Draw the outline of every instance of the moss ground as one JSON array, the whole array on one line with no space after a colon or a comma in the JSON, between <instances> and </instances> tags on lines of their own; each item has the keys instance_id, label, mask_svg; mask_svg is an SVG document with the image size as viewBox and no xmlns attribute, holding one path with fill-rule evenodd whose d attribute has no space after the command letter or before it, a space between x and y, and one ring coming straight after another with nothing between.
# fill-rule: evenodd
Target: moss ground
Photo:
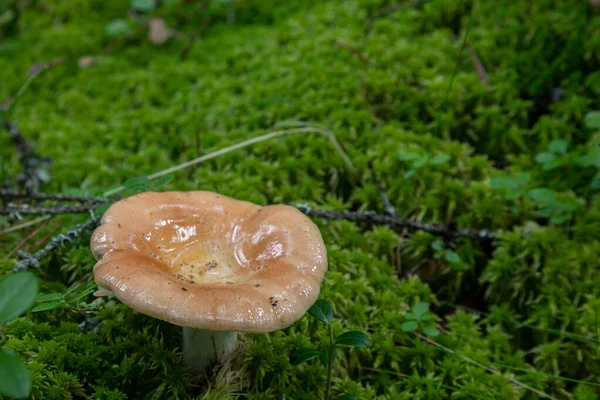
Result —
<instances>
[{"instance_id":1,"label":"moss ground","mask_svg":"<svg viewBox=\"0 0 600 400\"><path fill-rule=\"evenodd\" d=\"M166 1L152 13L180 34L161 45L150 44L144 27L129 14L130 2L112 0L0 1L0 12L13 12L0 29L0 99L15 95L32 65L62 56L64 61L41 74L19 100L11 117L40 154L53 160L43 192L83 191L93 193L273 130L276 124L291 120L322 124L332 130L359 172L356 180L326 138L313 134L280 138L237 151L180 172L162 190L209 190L258 203L304 203L316 208L385 212L367 164L373 162L399 217L504 232L492 245L464 239L439 242L427 232L399 233L349 222L316 220L328 245L330 266L321 294L335 306L335 330L356 329L368 332L373 345L367 350L344 350L334 371L333 393L350 393L361 399L529 399L597 399L600 329L600 206L596 192L600 186L600 132L585 126L586 113L600 108L600 13L583 0L493 1L431 0L373 18L400 3L382 0L296 1ZM81 331L82 314L64 310L30 313L3 328L0 342L20 353L33 373L33 399L314 399L322 396L326 370L315 362L292 367L288 356L293 349L328 339L320 324L307 316L283 332L250 336L244 356L214 373L209 383L194 384L179 366L179 330L117 304L95 314L99 324L94 332ZM44 291L60 291L81 280L91 280L92 258L87 234L43 260L37 273ZM400 330L405 316L416 301L430 302L442 333L436 340L447 351ZM7 135L1 134L2 181L19 174L18 153ZM9 253L31 230L0 234L0 259ZM62 223L63 230L85 220L85 216L55 217L42 233ZM123 39L112 36L116 20L125 20L133 31ZM184 59L180 56L199 26L205 26ZM82 56L97 56L95 65L83 68L77 62ZM2 274L11 270L14 257L0 261ZM416 277L403 275L420 264Z\"/></svg>"}]
</instances>

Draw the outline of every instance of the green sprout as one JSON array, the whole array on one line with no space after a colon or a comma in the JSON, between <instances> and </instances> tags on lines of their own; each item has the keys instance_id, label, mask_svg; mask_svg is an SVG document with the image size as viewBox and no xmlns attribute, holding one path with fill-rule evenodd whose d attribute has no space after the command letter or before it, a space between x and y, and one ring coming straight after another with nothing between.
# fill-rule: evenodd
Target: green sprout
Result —
<instances>
[{"instance_id":1,"label":"green sprout","mask_svg":"<svg viewBox=\"0 0 600 400\"><path fill-rule=\"evenodd\" d=\"M301 348L293 352L290 360L293 365L297 365L315 358L318 358L327 369L327 378L326 389L324 399L330 400L332 374L333 366L337 358L337 351L338 347L343 346L362 348L368 348L370 344L369 338L363 333L359 331L346 331L335 337L332 324L333 314L333 310L331 305L327 300L319 299L315 303L308 311L311 316L324 323L328 326L329 334L330 339L328 345L322 348ZM342 394L332 398L332 400L356 400L355 396L348 394Z\"/></svg>"},{"instance_id":2,"label":"green sprout","mask_svg":"<svg viewBox=\"0 0 600 400\"><path fill-rule=\"evenodd\" d=\"M403 332L413 332L420 329L424 334L430 337L436 337L440 333L436 326L434 315L429 310L429 304L424 302L416 302L412 308L412 312L405 315L406 321L402 323L401 328Z\"/></svg>"}]
</instances>

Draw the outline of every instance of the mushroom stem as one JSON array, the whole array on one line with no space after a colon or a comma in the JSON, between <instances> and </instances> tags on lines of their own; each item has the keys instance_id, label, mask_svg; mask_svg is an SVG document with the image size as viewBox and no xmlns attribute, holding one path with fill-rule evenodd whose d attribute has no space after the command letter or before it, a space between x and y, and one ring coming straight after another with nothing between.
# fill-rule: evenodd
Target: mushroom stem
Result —
<instances>
[{"instance_id":1,"label":"mushroom stem","mask_svg":"<svg viewBox=\"0 0 600 400\"><path fill-rule=\"evenodd\" d=\"M225 331L216 331L204 330L187 327L183 327L183 361L184 365L189 366L193 375L198 375L203 373L214 363L220 363L226 360L235 349L237 341L237 332Z\"/></svg>"}]
</instances>

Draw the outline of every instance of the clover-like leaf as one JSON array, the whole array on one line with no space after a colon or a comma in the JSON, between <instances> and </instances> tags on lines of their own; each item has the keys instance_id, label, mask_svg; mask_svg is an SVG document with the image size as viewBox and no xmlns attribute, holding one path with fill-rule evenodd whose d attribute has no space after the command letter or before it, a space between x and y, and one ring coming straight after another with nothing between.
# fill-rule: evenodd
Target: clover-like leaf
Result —
<instances>
[{"instance_id":1,"label":"clover-like leaf","mask_svg":"<svg viewBox=\"0 0 600 400\"><path fill-rule=\"evenodd\" d=\"M595 129L600 129L600 111L591 111L586 114L586 115L584 119L584 123L588 128Z\"/></svg>"},{"instance_id":2,"label":"clover-like leaf","mask_svg":"<svg viewBox=\"0 0 600 400\"><path fill-rule=\"evenodd\" d=\"M413 305L412 310L413 314L418 318L416 319L420 319L421 316L429 310L429 304L424 302L418 302Z\"/></svg>"},{"instance_id":3,"label":"clover-like leaf","mask_svg":"<svg viewBox=\"0 0 600 400\"><path fill-rule=\"evenodd\" d=\"M559 154L563 154L567 152L568 147L568 143L566 140L560 139L556 139L558 140L553 140L549 145L549 150L555 153Z\"/></svg>"},{"instance_id":4,"label":"clover-like leaf","mask_svg":"<svg viewBox=\"0 0 600 400\"><path fill-rule=\"evenodd\" d=\"M8 275L0 281L0 324L3 324L17 317L29 309L34 302L38 291L38 283L36 277L29 272L20 272Z\"/></svg>"},{"instance_id":5,"label":"clover-like leaf","mask_svg":"<svg viewBox=\"0 0 600 400\"><path fill-rule=\"evenodd\" d=\"M427 325L423 326L423 333L428 336L431 337L435 337L439 335L439 330L434 326L436 325Z\"/></svg>"},{"instance_id":6,"label":"clover-like leaf","mask_svg":"<svg viewBox=\"0 0 600 400\"><path fill-rule=\"evenodd\" d=\"M149 186L149 180L147 176L140 176L138 177L130 178L123 183L123 185L126 189L134 191L142 191L146 190Z\"/></svg>"},{"instance_id":7,"label":"clover-like leaf","mask_svg":"<svg viewBox=\"0 0 600 400\"><path fill-rule=\"evenodd\" d=\"M359 331L347 331L338 336L335 343L339 345L345 345L360 348L366 348L370 346L370 342L368 336L363 333Z\"/></svg>"},{"instance_id":8,"label":"clover-like leaf","mask_svg":"<svg viewBox=\"0 0 600 400\"><path fill-rule=\"evenodd\" d=\"M322 322L327 324L331 323L333 315L333 310L331 305L328 301L323 299L319 299L309 308L308 313L315 318Z\"/></svg>"},{"instance_id":9,"label":"clover-like leaf","mask_svg":"<svg viewBox=\"0 0 600 400\"><path fill-rule=\"evenodd\" d=\"M445 253L445 257L446 261L452 264L455 264L460 263L461 260L459 254L453 251L448 251Z\"/></svg>"},{"instance_id":10,"label":"clover-like leaf","mask_svg":"<svg viewBox=\"0 0 600 400\"><path fill-rule=\"evenodd\" d=\"M410 332L414 331L418 328L418 324L417 321L407 321L401 324L401 330L405 332Z\"/></svg>"}]
</instances>

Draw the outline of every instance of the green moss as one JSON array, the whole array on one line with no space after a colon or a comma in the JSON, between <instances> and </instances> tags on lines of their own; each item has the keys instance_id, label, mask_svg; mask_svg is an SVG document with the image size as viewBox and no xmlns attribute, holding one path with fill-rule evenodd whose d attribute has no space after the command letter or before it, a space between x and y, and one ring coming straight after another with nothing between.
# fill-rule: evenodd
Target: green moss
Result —
<instances>
[{"instance_id":1,"label":"green moss","mask_svg":"<svg viewBox=\"0 0 600 400\"><path fill-rule=\"evenodd\" d=\"M598 134L582 125L586 112L600 109L600 84L598 46L600 16L583 1L482 2L433 0L372 20L372 16L398 2L374 0L338 1L213 1L199 13L195 3L175 1L158 8L156 14L184 35L192 35L208 16L210 21L183 61L180 56L188 41L172 39L160 47L147 42L145 29L117 43L104 29L115 18L137 23L127 15L127 1L31 1L0 4L0 14L10 8L17 18L0 27L3 42L18 40L18 49L0 54L0 98L15 95L33 64L63 56L64 62L44 72L18 102L13 117L38 152L53 159L46 193L73 190L95 193L272 130L275 124L291 120L317 123L330 127L360 173L357 183L327 139L315 134L289 136L237 151L180 172L162 190L210 190L259 203L302 203L321 208L385 212L367 164L373 162L399 217L504 232L492 246L462 239L443 242L443 250L457 253L458 262L436 257L435 237L422 231L401 236L385 227L373 228L348 222L316 220L328 246L330 266L321 293L335 306L335 331L352 328L369 332L372 344L368 350L342 350L334 372L333 393L350 393L361 399L531 399L540 397L509 378L558 398L592 399L598 395L595 387L559 378L595 382L598 369L597 344L600 297L597 266L600 209L593 181L598 171ZM245 354L215 373L207 383L195 384L180 365L178 328L135 313L120 303L93 314L99 325L87 326L85 314L63 309L24 315L2 329L1 342L19 353L29 365L36 399L220 399L228 396L249 399L315 399L323 393L326 370L315 362L292 367L288 355L295 349L327 341L317 322L306 317L282 332L249 336ZM93 263L87 234L43 260L38 272L42 291L62 291L77 281L90 281ZM437 340L451 353L401 331L404 316L416 301L430 302L444 332ZM1 178L18 175L18 157L7 135L0 135L3 152ZM459 52L470 14L469 42L485 68L489 84L480 80L468 48ZM0 259L13 249L31 230L0 235ZM542 161L556 139L566 141L560 165L550 168ZM54 218L38 235L48 235L60 220L66 228L84 220L85 215ZM79 56L100 56L106 48L111 49L88 69L77 66ZM15 265L12 259L0 261L0 271L5 274ZM496 376L466 359L503 372ZM419 264L418 276L398 279Z\"/></svg>"}]
</instances>

